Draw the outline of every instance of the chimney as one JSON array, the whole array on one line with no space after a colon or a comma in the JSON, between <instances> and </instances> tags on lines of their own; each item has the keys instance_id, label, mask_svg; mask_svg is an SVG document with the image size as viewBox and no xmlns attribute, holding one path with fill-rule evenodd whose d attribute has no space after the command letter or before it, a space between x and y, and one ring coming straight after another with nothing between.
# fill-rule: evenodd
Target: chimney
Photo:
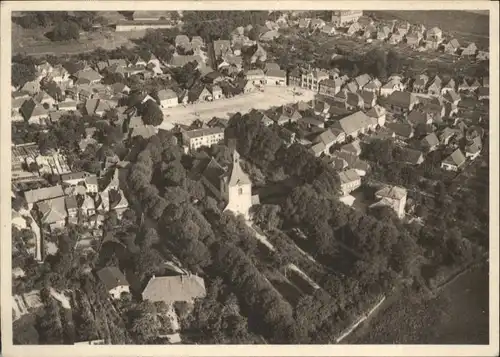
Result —
<instances>
[{"instance_id":1,"label":"chimney","mask_svg":"<svg viewBox=\"0 0 500 357\"><path fill-rule=\"evenodd\" d=\"M155 274L153 274L151 278L151 280L154 280L155 278Z\"/></svg>"}]
</instances>

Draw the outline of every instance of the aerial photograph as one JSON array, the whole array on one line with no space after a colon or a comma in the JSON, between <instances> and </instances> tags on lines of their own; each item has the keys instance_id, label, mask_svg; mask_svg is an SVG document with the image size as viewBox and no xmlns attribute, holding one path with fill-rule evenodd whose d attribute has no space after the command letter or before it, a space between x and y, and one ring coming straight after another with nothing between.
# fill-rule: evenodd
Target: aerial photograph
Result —
<instances>
[{"instance_id":1,"label":"aerial photograph","mask_svg":"<svg viewBox=\"0 0 500 357\"><path fill-rule=\"evenodd\" d=\"M489 276L490 208L489 155L489 12L472 10L144 11L22 11L12 12L11 125L12 345L98 345L377 344L489 345L490 341Z\"/></svg>"}]
</instances>

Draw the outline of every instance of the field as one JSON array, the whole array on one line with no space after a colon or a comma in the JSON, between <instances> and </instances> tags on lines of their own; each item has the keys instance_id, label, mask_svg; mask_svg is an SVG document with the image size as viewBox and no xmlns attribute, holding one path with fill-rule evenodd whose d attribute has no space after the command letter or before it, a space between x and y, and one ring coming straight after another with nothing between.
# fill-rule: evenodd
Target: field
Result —
<instances>
[{"instance_id":1,"label":"field","mask_svg":"<svg viewBox=\"0 0 500 357\"><path fill-rule=\"evenodd\" d=\"M123 32L116 32L109 30L105 30L83 33L79 40L52 42L44 35L51 29L38 29L32 30L23 28L17 24L13 24L12 33L12 53L23 53L34 56L68 54L68 55L91 51L100 47L104 49L109 50L122 46L132 47L136 45L129 40L144 37L145 31Z\"/></svg>"},{"instance_id":2,"label":"field","mask_svg":"<svg viewBox=\"0 0 500 357\"><path fill-rule=\"evenodd\" d=\"M364 325L354 332L345 342L357 344L488 344L489 336L489 312L488 266L486 265L464 274L444 288L438 297L431 300L420 302L413 301L408 297L400 297L391 304L383 308ZM399 326L395 330L394 326Z\"/></svg>"},{"instance_id":3,"label":"field","mask_svg":"<svg viewBox=\"0 0 500 357\"><path fill-rule=\"evenodd\" d=\"M386 11L367 11L366 13L374 15L377 19L384 20L404 20L416 24L422 24L428 28L436 26L443 30L444 34L452 37L456 37L462 46L474 41L479 48L489 48L489 18L488 14L466 11L437 10L423 11L406 11L388 10Z\"/></svg>"},{"instance_id":4,"label":"field","mask_svg":"<svg viewBox=\"0 0 500 357\"><path fill-rule=\"evenodd\" d=\"M314 92L310 91L300 90L301 95L295 94L291 88L285 87L267 87L264 92L257 91L257 92L239 95L228 99L222 99L211 102L206 102L172 108L164 109L163 111L165 119L160 127L164 129L169 129L175 124L183 124L188 125L197 119L208 121L215 117L224 117L239 112L243 114L253 109L268 109L274 106L280 106L289 103L301 101L311 101L314 97Z\"/></svg>"}]
</instances>

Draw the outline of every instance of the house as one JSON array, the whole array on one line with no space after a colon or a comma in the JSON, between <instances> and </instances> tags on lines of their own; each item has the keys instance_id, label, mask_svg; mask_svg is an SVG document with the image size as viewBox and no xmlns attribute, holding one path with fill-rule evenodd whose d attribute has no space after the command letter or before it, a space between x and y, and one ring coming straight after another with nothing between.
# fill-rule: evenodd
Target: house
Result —
<instances>
[{"instance_id":1,"label":"house","mask_svg":"<svg viewBox=\"0 0 500 357\"><path fill-rule=\"evenodd\" d=\"M39 104L40 104L46 108L50 108L55 106L56 102L56 100L46 92L42 90L33 97L35 101Z\"/></svg>"},{"instance_id":2,"label":"house","mask_svg":"<svg viewBox=\"0 0 500 357\"><path fill-rule=\"evenodd\" d=\"M61 185L55 185L57 186L46 187L28 191L24 191L24 197L29 207L37 202L48 200L55 198L64 196L64 191Z\"/></svg>"},{"instance_id":3,"label":"house","mask_svg":"<svg viewBox=\"0 0 500 357\"><path fill-rule=\"evenodd\" d=\"M357 35L361 30L362 32L362 27L359 23L355 22L348 27L346 34L347 32L347 35L351 35L352 36Z\"/></svg>"},{"instance_id":4,"label":"house","mask_svg":"<svg viewBox=\"0 0 500 357\"><path fill-rule=\"evenodd\" d=\"M371 80L362 87L363 91L374 92L372 93L378 94L382 85L382 83L376 78L375 78Z\"/></svg>"},{"instance_id":5,"label":"house","mask_svg":"<svg viewBox=\"0 0 500 357\"><path fill-rule=\"evenodd\" d=\"M390 96L393 92L400 91L404 91L405 87L404 83L399 79L395 78L394 79L390 79L387 83L382 86L381 86L379 91L381 96L386 97ZM369 86L370 84L366 85Z\"/></svg>"},{"instance_id":6,"label":"house","mask_svg":"<svg viewBox=\"0 0 500 357\"><path fill-rule=\"evenodd\" d=\"M404 188L396 186L386 186L375 193L375 197L379 199L379 201L369 207L372 208L383 206L387 206L394 210L398 218L402 219L405 215L405 209L407 197L407 190Z\"/></svg>"},{"instance_id":7,"label":"house","mask_svg":"<svg viewBox=\"0 0 500 357\"><path fill-rule=\"evenodd\" d=\"M444 145L448 145L450 139L456 134L454 130L448 127L446 127L446 129L445 127L439 136L440 142L440 143Z\"/></svg>"},{"instance_id":8,"label":"house","mask_svg":"<svg viewBox=\"0 0 500 357\"><path fill-rule=\"evenodd\" d=\"M343 195L348 195L348 194L361 186L361 178L354 169L348 169L348 170L341 172L338 174L339 176L341 188Z\"/></svg>"},{"instance_id":9,"label":"house","mask_svg":"<svg viewBox=\"0 0 500 357\"><path fill-rule=\"evenodd\" d=\"M424 74L420 74L414 79L413 86L413 92L416 93L423 93L426 91L427 85L429 81L429 77L428 76Z\"/></svg>"},{"instance_id":10,"label":"house","mask_svg":"<svg viewBox=\"0 0 500 357\"><path fill-rule=\"evenodd\" d=\"M265 84L266 81L264 71L260 69L253 69L245 72L245 78L254 85L258 86L262 84Z\"/></svg>"},{"instance_id":11,"label":"house","mask_svg":"<svg viewBox=\"0 0 500 357\"><path fill-rule=\"evenodd\" d=\"M449 90L451 91L447 91L443 96L443 99L447 102L452 104L456 106L458 105L462 97L453 90Z\"/></svg>"},{"instance_id":12,"label":"house","mask_svg":"<svg viewBox=\"0 0 500 357\"><path fill-rule=\"evenodd\" d=\"M362 151L359 140L354 140L354 141L348 144L342 146L340 149L341 152L345 152L353 155L360 156Z\"/></svg>"},{"instance_id":13,"label":"house","mask_svg":"<svg viewBox=\"0 0 500 357\"><path fill-rule=\"evenodd\" d=\"M363 28L363 38L368 39L366 40L376 38L378 32L377 27L376 28L373 24L369 24Z\"/></svg>"},{"instance_id":14,"label":"house","mask_svg":"<svg viewBox=\"0 0 500 357\"><path fill-rule=\"evenodd\" d=\"M357 22L363 15L363 11L361 10L339 10L337 11L333 11L332 14L331 21L335 27L341 27L347 24Z\"/></svg>"},{"instance_id":15,"label":"house","mask_svg":"<svg viewBox=\"0 0 500 357\"><path fill-rule=\"evenodd\" d=\"M73 100L66 100L57 104L57 109L60 111L76 111L77 109L77 102Z\"/></svg>"},{"instance_id":16,"label":"house","mask_svg":"<svg viewBox=\"0 0 500 357\"><path fill-rule=\"evenodd\" d=\"M363 100L365 109L370 109L374 106L375 106L377 101L377 97L375 93L371 91L368 91L362 90L360 94L360 95Z\"/></svg>"},{"instance_id":17,"label":"house","mask_svg":"<svg viewBox=\"0 0 500 357\"><path fill-rule=\"evenodd\" d=\"M295 143L296 137L296 133L290 130L289 130L282 126L276 126L275 131L280 139L282 140L286 147L288 147L294 143Z\"/></svg>"},{"instance_id":18,"label":"house","mask_svg":"<svg viewBox=\"0 0 500 357\"><path fill-rule=\"evenodd\" d=\"M269 69L271 70L267 70L265 74L266 78L265 79L266 85L281 86L286 86L286 72L283 70L277 69L279 70L273 69Z\"/></svg>"},{"instance_id":19,"label":"house","mask_svg":"<svg viewBox=\"0 0 500 357\"><path fill-rule=\"evenodd\" d=\"M128 67L134 67L138 69L144 70L146 67L148 63L140 56L134 56L136 57L129 62Z\"/></svg>"},{"instance_id":20,"label":"house","mask_svg":"<svg viewBox=\"0 0 500 357\"><path fill-rule=\"evenodd\" d=\"M298 120L298 123L308 128L308 129L315 128L319 128L324 129L325 124L324 120L323 120L319 118L310 116L305 116L307 117L303 117Z\"/></svg>"},{"instance_id":21,"label":"house","mask_svg":"<svg viewBox=\"0 0 500 357\"><path fill-rule=\"evenodd\" d=\"M451 91L455 91L456 85L455 80L452 78L450 78L446 83L446 84L442 86L441 93L441 95L445 95L447 92Z\"/></svg>"},{"instance_id":22,"label":"house","mask_svg":"<svg viewBox=\"0 0 500 357\"><path fill-rule=\"evenodd\" d=\"M391 32L390 28L386 26L382 26L377 32L376 39L377 37L377 40L383 41L389 38Z\"/></svg>"},{"instance_id":23,"label":"house","mask_svg":"<svg viewBox=\"0 0 500 357\"><path fill-rule=\"evenodd\" d=\"M375 130L377 123L376 119L368 116L361 111L357 112L339 120L340 121L335 122L332 127L340 129L345 133L346 137L351 137L355 139L361 134L365 134L366 132Z\"/></svg>"},{"instance_id":24,"label":"house","mask_svg":"<svg viewBox=\"0 0 500 357\"><path fill-rule=\"evenodd\" d=\"M342 86L342 81L338 78L336 79L326 79L320 82L319 93L320 94L325 95L323 96L333 97L339 92Z\"/></svg>"},{"instance_id":25,"label":"house","mask_svg":"<svg viewBox=\"0 0 500 357\"><path fill-rule=\"evenodd\" d=\"M395 159L410 165L420 165L424 160L424 155L421 151L407 148L399 148L399 155L395 155Z\"/></svg>"},{"instance_id":26,"label":"house","mask_svg":"<svg viewBox=\"0 0 500 357\"><path fill-rule=\"evenodd\" d=\"M435 133L429 133L425 138L421 140L421 144L424 149L429 152L434 151L439 145L439 140Z\"/></svg>"},{"instance_id":27,"label":"house","mask_svg":"<svg viewBox=\"0 0 500 357\"><path fill-rule=\"evenodd\" d=\"M266 32L260 36L260 40L264 42L269 42L274 40L279 37L280 37L280 33L276 30L271 30Z\"/></svg>"},{"instance_id":28,"label":"house","mask_svg":"<svg viewBox=\"0 0 500 357\"><path fill-rule=\"evenodd\" d=\"M466 47L464 48L461 54L461 56L475 56L477 51L478 50L476 45L474 44L476 43L471 43Z\"/></svg>"},{"instance_id":29,"label":"house","mask_svg":"<svg viewBox=\"0 0 500 357\"><path fill-rule=\"evenodd\" d=\"M442 42L442 37L443 35L442 30L437 27L434 27L427 31L426 36L426 40L428 41L435 42L439 43Z\"/></svg>"},{"instance_id":30,"label":"house","mask_svg":"<svg viewBox=\"0 0 500 357\"><path fill-rule=\"evenodd\" d=\"M212 101L213 99L212 95L205 85L196 85L191 88L188 93L188 102L191 103L196 103L203 102Z\"/></svg>"},{"instance_id":31,"label":"house","mask_svg":"<svg viewBox=\"0 0 500 357\"><path fill-rule=\"evenodd\" d=\"M343 132L337 131L330 129L328 129L323 132L315 137L312 141L313 146L312 148L315 152L316 156L320 156L322 154L328 155L331 147L335 144L340 143L345 141L345 135Z\"/></svg>"},{"instance_id":32,"label":"house","mask_svg":"<svg viewBox=\"0 0 500 357\"><path fill-rule=\"evenodd\" d=\"M460 45L457 39L453 39L444 45L444 52L450 54L456 54L459 49L460 49Z\"/></svg>"},{"instance_id":33,"label":"house","mask_svg":"<svg viewBox=\"0 0 500 357\"><path fill-rule=\"evenodd\" d=\"M472 91L476 89L471 89L470 80L466 79L468 78L463 78L463 79L459 85L458 86L458 92L461 92ZM477 87L476 88L477 90Z\"/></svg>"},{"instance_id":34,"label":"house","mask_svg":"<svg viewBox=\"0 0 500 357\"><path fill-rule=\"evenodd\" d=\"M188 131L184 131L182 134L182 139L183 145L188 147L191 152L195 151L199 148L203 146L210 147L214 145L218 144L224 141L224 128L215 127L213 128L206 128Z\"/></svg>"},{"instance_id":35,"label":"house","mask_svg":"<svg viewBox=\"0 0 500 357\"><path fill-rule=\"evenodd\" d=\"M130 286L126 278L122 272L116 267L105 267L97 272L97 276L113 299L120 299L123 293L130 293Z\"/></svg>"},{"instance_id":36,"label":"house","mask_svg":"<svg viewBox=\"0 0 500 357\"><path fill-rule=\"evenodd\" d=\"M453 153L444 160L443 160L441 164L441 168L448 171L456 171L464 165L466 161L466 157L463 154L460 149L456 149Z\"/></svg>"},{"instance_id":37,"label":"house","mask_svg":"<svg viewBox=\"0 0 500 357\"><path fill-rule=\"evenodd\" d=\"M279 125L285 125L285 124L297 122L302 116L299 112L299 111L294 108L288 105L284 105L280 107L275 111L269 114L269 117L273 120Z\"/></svg>"},{"instance_id":38,"label":"house","mask_svg":"<svg viewBox=\"0 0 500 357\"><path fill-rule=\"evenodd\" d=\"M329 79L329 75L327 73L320 70L314 69L316 70L306 72L302 74L301 79L301 87L306 88L312 90L316 92L319 92L320 84L322 81Z\"/></svg>"},{"instance_id":39,"label":"house","mask_svg":"<svg viewBox=\"0 0 500 357\"><path fill-rule=\"evenodd\" d=\"M36 102L32 99L31 99L24 102L21 107L20 112L23 117L25 121L35 124L42 124L42 120L48 118L49 114L48 110L44 108L44 106Z\"/></svg>"},{"instance_id":40,"label":"house","mask_svg":"<svg viewBox=\"0 0 500 357\"><path fill-rule=\"evenodd\" d=\"M477 90L478 101L479 100L489 100L489 87L479 87Z\"/></svg>"},{"instance_id":41,"label":"house","mask_svg":"<svg viewBox=\"0 0 500 357\"><path fill-rule=\"evenodd\" d=\"M389 38L389 43L393 45L395 45L403 41L404 37L405 36L397 32L396 33L392 33L390 37Z\"/></svg>"},{"instance_id":42,"label":"house","mask_svg":"<svg viewBox=\"0 0 500 357\"><path fill-rule=\"evenodd\" d=\"M328 23L326 24L321 29L321 33L325 34L329 36L335 35L336 31L335 30L335 26L334 28L333 24Z\"/></svg>"},{"instance_id":43,"label":"house","mask_svg":"<svg viewBox=\"0 0 500 357\"><path fill-rule=\"evenodd\" d=\"M432 124L432 116L428 113L424 111L416 109L415 109L410 112L410 113L407 118L407 122L413 126L414 127L418 126L419 124L422 125L428 125Z\"/></svg>"},{"instance_id":44,"label":"house","mask_svg":"<svg viewBox=\"0 0 500 357\"><path fill-rule=\"evenodd\" d=\"M326 102L321 100L315 100L314 99L312 108L313 110L315 115L322 116L326 117L329 116L330 105Z\"/></svg>"},{"instance_id":45,"label":"house","mask_svg":"<svg viewBox=\"0 0 500 357\"><path fill-rule=\"evenodd\" d=\"M88 193L98 193L98 181L96 176L95 175L91 175L84 178L86 179L84 180L87 192Z\"/></svg>"},{"instance_id":46,"label":"house","mask_svg":"<svg viewBox=\"0 0 500 357\"><path fill-rule=\"evenodd\" d=\"M72 186L77 185L81 182L85 182L86 177L96 176L84 171L80 171L78 172L74 172L63 174L60 177L62 182L68 185Z\"/></svg>"},{"instance_id":47,"label":"house","mask_svg":"<svg viewBox=\"0 0 500 357\"><path fill-rule=\"evenodd\" d=\"M217 40L213 42L214 49L214 53L216 58L221 58L229 54L232 54L231 45L230 41L228 40Z\"/></svg>"},{"instance_id":48,"label":"house","mask_svg":"<svg viewBox=\"0 0 500 357\"><path fill-rule=\"evenodd\" d=\"M407 45L413 48L418 48L420 45L423 38L422 34L419 32L412 32L406 35Z\"/></svg>"},{"instance_id":49,"label":"house","mask_svg":"<svg viewBox=\"0 0 500 357\"><path fill-rule=\"evenodd\" d=\"M416 97L413 93L400 91L394 91L387 99L387 109L392 112L396 114L407 114L412 111L417 102L418 101Z\"/></svg>"},{"instance_id":50,"label":"house","mask_svg":"<svg viewBox=\"0 0 500 357\"><path fill-rule=\"evenodd\" d=\"M478 135L471 140L465 148L465 152L466 158L471 158L469 159L473 160L479 156L482 148L482 144L481 139Z\"/></svg>"},{"instance_id":51,"label":"house","mask_svg":"<svg viewBox=\"0 0 500 357\"><path fill-rule=\"evenodd\" d=\"M90 84L95 84L100 82L102 78L102 76L96 71L90 68L85 68L73 74L74 79L75 77L75 82L82 81L83 81Z\"/></svg>"},{"instance_id":52,"label":"house","mask_svg":"<svg viewBox=\"0 0 500 357\"><path fill-rule=\"evenodd\" d=\"M364 88L364 86L368 84L372 79L370 75L366 74L362 74L354 78L354 80L357 85L358 90L360 90Z\"/></svg>"},{"instance_id":53,"label":"house","mask_svg":"<svg viewBox=\"0 0 500 357\"><path fill-rule=\"evenodd\" d=\"M29 81L23 84L23 85L20 89L21 92L26 92L30 94L30 95L34 95L38 93L40 90L40 82L36 80L32 80L34 81Z\"/></svg>"},{"instance_id":54,"label":"house","mask_svg":"<svg viewBox=\"0 0 500 357\"><path fill-rule=\"evenodd\" d=\"M213 85L208 88L208 89L212 96L213 100L217 100L222 98L223 96L222 88L217 85Z\"/></svg>"},{"instance_id":55,"label":"house","mask_svg":"<svg viewBox=\"0 0 500 357\"><path fill-rule=\"evenodd\" d=\"M321 29L326 25L326 22L323 20L319 18L315 18L310 21L309 28L314 31L314 30Z\"/></svg>"},{"instance_id":56,"label":"house","mask_svg":"<svg viewBox=\"0 0 500 357\"><path fill-rule=\"evenodd\" d=\"M76 196L72 195L68 195L70 196L65 196L64 199L66 209L68 217L68 220L71 222L77 223L76 216L77 218L78 208L78 204L76 198Z\"/></svg>"},{"instance_id":57,"label":"house","mask_svg":"<svg viewBox=\"0 0 500 357\"><path fill-rule=\"evenodd\" d=\"M362 109L365 107L365 103L363 98L360 94L356 93L347 92L346 96L346 100L345 104L347 109L350 110L357 110Z\"/></svg>"},{"instance_id":58,"label":"house","mask_svg":"<svg viewBox=\"0 0 500 357\"><path fill-rule=\"evenodd\" d=\"M396 123L390 123L386 124L386 127L391 130L394 134L394 138L399 141L403 141L403 142L410 139L414 136L414 131L413 127L409 124L402 123L398 123L394 122Z\"/></svg>"},{"instance_id":59,"label":"house","mask_svg":"<svg viewBox=\"0 0 500 357\"><path fill-rule=\"evenodd\" d=\"M186 275L158 277L153 275L142 293L142 297L144 301L157 302L163 302L169 305L173 304L177 302L193 303L195 299L205 298L206 294L205 284L203 279L195 275L188 274Z\"/></svg>"},{"instance_id":60,"label":"house","mask_svg":"<svg viewBox=\"0 0 500 357\"><path fill-rule=\"evenodd\" d=\"M374 105L366 114L368 117L373 118L377 121L377 124L381 127L383 127L385 123L386 119L386 110L382 107L378 105Z\"/></svg>"},{"instance_id":61,"label":"house","mask_svg":"<svg viewBox=\"0 0 500 357\"><path fill-rule=\"evenodd\" d=\"M178 98L177 94L172 90L168 88L167 89L163 89L158 92L157 94L160 104L161 108L171 108L176 106L179 105Z\"/></svg>"},{"instance_id":62,"label":"house","mask_svg":"<svg viewBox=\"0 0 500 357\"><path fill-rule=\"evenodd\" d=\"M442 79L438 76L437 75L428 83L427 90L427 94L433 96L438 96L441 94L442 84Z\"/></svg>"},{"instance_id":63,"label":"house","mask_svg":"<svg viewBox=\"0 0 500 357\"><path fill-rule=\"evenodd\" d=\"M299 25L298 23L299 28L304 29L309 27L311 20L310 18L301 18L299 21Z\"/></svg>"},{"instance_id":64,"label":"house","mask_svg":"<svg viewBox=\"0 0 500 357\"><path fill-rule=\"evenodd\" d=\"M288 77L288 85L291 86L296 87L300 87L302 82L302 74L300 69L299 68L295 68L289 72Z\"/></svg>"},{"instance_id":65,"label":"house","mask_svg":"<svg viewBox=\"0 0 500 357\"><path fill-rule=\"evenodd\" d=\"M67 216L68 218L65 201L65 197L63 196L49 199L35 203L34 208L39 212L41 224L49 226L51 230L64 228L66 221Z\"/></svg>"},{"instance_id":66,"label":"house","mask_svg":"<svg viewBox=\"0 0 500 357\"><path fill-rule=\"evenodd\" d=\"M489 52L487 51L483 51L479 50L477 53L476 58L478 61L485 61L489 60Z\"/></svg>"}]
</instances>

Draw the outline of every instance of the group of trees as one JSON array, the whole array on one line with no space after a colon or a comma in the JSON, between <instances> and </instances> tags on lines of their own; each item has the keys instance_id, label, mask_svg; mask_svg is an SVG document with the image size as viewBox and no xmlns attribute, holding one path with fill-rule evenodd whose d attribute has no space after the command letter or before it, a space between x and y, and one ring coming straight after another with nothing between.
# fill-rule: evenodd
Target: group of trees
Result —
<instances>
[{"instance_id":1,"label":"group of trees","mask_svg":"<svg viewBox=\"0 0 500 357\"><path fill-rule=\"evenodd\" d=\"M238 27L245 27L249 25L255 27L264 25L269 16L267 11L185 11L183 14L183 31L189 36L201 36L207 42L218 39L229 39L232 32Z\"/></svg>"}]
</instances>

